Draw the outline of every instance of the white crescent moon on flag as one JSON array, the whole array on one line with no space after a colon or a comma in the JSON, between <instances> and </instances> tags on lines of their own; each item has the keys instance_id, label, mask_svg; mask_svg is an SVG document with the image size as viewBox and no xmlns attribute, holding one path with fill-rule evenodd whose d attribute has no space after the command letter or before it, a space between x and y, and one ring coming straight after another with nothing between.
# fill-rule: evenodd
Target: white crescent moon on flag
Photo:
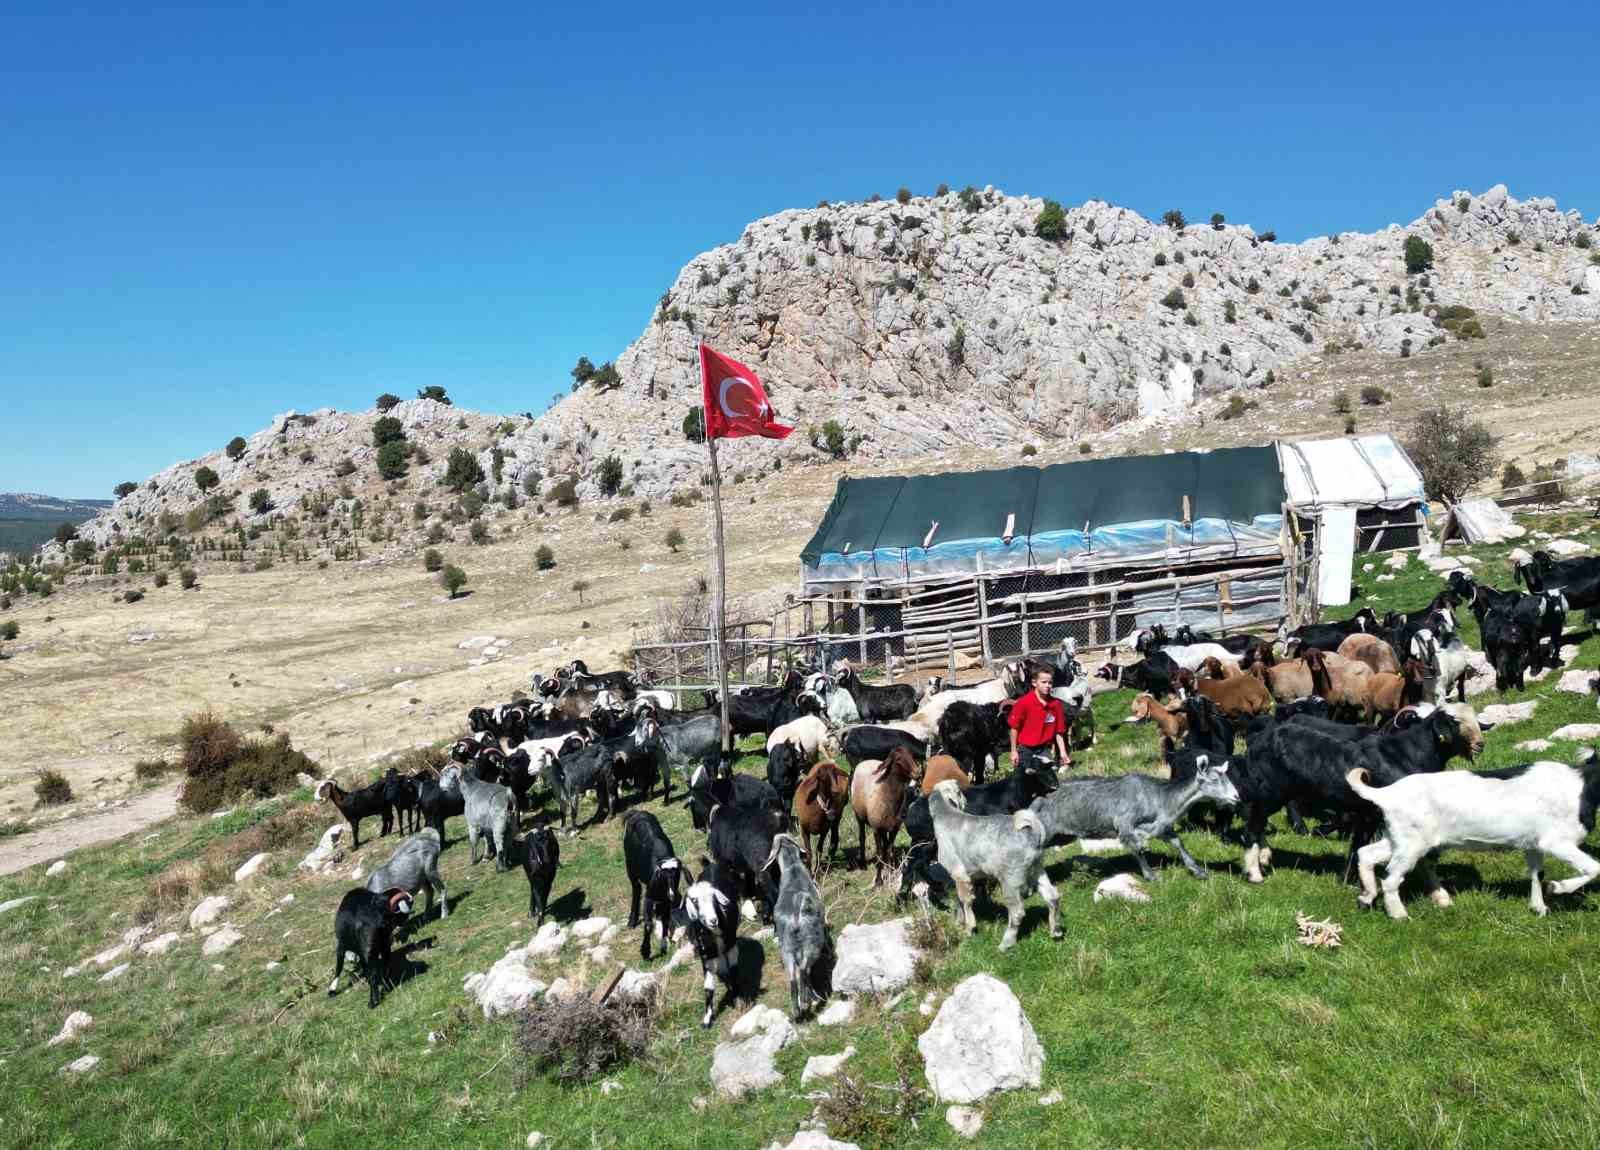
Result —
<instances>
[{"instance_id":1,"label":"white crescent moon on flag","mask_svg":"<svg viewBox=\"0 0 1600 1150\"><path fill-rule=\"evenodd\" d=\"M754 389L748 380L739 376L729 376L722 381L719 388L719 404L724 414L730 418L761 417L764 404L757 404L754 410L737 410L730 402L730 392L737 385L743 385L753 400Z\"/></svg>"}]
</instances>

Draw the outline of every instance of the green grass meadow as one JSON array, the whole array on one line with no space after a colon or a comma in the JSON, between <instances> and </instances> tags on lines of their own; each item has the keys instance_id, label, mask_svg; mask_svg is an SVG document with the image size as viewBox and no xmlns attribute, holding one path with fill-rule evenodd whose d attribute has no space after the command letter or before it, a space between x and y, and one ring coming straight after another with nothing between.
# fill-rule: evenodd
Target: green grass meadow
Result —
<instances>
[{"instance_id":1,"label":"green grass meadow","mask_svg":"<svg viewBox=\"0 0 1600 1150\"><path fill-rule=\"evenodd\" d=\"M1343 875L1345 842L1278 831L1266 884L1243 882L1238 848L1196 831L1184 838L1214 877L1196 881L1158 844L1150 852L1161 874L1148 905L1091 902L1096 883L1135 866L1127 856L1054 852L1050 872L1062 887L1063 942L1051 942L1035 899L1019 946L999 954L1004 912L990 904L976 935L935 952L900 1001L866 1001L848 1026L810 1026L777 1058L786 1082L734 1104L717 1100L707 1077L714 1044L744 1008L724 1010L711 1033L699 1030L700 971L693 959L668 978L664 1010L648 1058L610 1075L621 1090L564 1086L530 1074L515 1044L515 1020L485 1021L462 991L462 980L533 934L523 873L469 865L461 820L452 820L443 873L459 906L410 934L419 970L368 1011L364 983L328 999L334 909L349 879L296 875L294 865L336 815L301 792L217 819L175 820L123 841L71 855L66 875L47 879L40 867L0 880L0 900L40 895L0 920L0 1145L11 1147L329 1147L435 1144L513 1149L538 1129L557 1147L763 1147L792 1138L827 1084L798 1085L806 1057L858 1048L844 1071L865 1087L869 1111L840 1136L867 1146L936 1147L964 1144L927 1096L894 1122L870 1111L896 1098L896 1071L929 1021L917 1004L976 972L991 972L1014 989L1048 1053L1042 1088L989 1098L978 1145L1073 1147L1570 1147L1600 1145L1600 1037L1599 892L1553 899L1547 919L1530 914L1521 855L1447 852L1439 872L1457 901L1447 910L1409 896L1410 923L1359 910ZM164 957L136 957L122 978L102 984L96 967L65 979L61 971L114 944L142 916L177 931L201 893L229 893L244 941L214 960L189 935ZM624 923L628 905L617 818L562 841L563 865L552 897L561 920L597 913ZM1533 719L1489 732L1480 767L1536 759L1514 746L1569 722L1600 722L1594 697L1556 693L1553 675L1511 699L1485 692L1474 703L1538 699ZM1098 745L1078 756L1080 768L1107 774L1155 766L1155 732L1125 723L1131 691L1097 697ZM832 928L896 914L891 895L842 860L822 882ZM1357 561L1358 607L1418 608L1442 583L1414 559L1394 582L1378 583ZM574 942L538 976L566 975L591 988L620 961L639 967L638 931L624 931L605 966L587 966ZM697 860L705 844L678 803L666 809L651 800L683 858ZM1297 913L1344 924L1342 947L1314 950L1295 943ZM235 889L230 872L260 846L271 824L272 862L264 880ZM1473 549L1479 578L1510 587L1504 547ZM780 964L768 941L761 1001L788 1010ZM91 1012L95 1025L69 1044L45 1047L72 1009ZM397 840L372 838L355 857L370 871ZM1600 639L1585 632L1575 666L1600 667ZM103 1060L81 1077L60 1069L86 1052ZM1561 742L1543 756L1571 762L1580 744ZM1588 531L1592 523L1576 516L1546 529ZM841 840L854 858L855 826L848 816ZM1461 612L1467 641L1479 645L1470 613Z\"/></svg>"}]
</instances>

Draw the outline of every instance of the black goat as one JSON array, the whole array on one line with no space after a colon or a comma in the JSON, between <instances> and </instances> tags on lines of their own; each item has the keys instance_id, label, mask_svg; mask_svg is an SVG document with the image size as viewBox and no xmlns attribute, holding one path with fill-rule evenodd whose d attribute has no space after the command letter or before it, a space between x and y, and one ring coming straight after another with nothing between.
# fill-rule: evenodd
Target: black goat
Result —
<instances>
[{"instance_id":1,"label":"black goat","mask_svg":"<svg viewBox=\"0 0 1600 1150\"><path fill-rule=\"evenodd\" d=\"M698 766L691 775L688 784L688 796L685 805L690 812L694 829L703 831L709 828L710 812L719 805L744 807L749 806L763 806L783 817L785 807L775 788L767 782L754 776L730 772L719 773L705 766Z\"/></svg>"},{"instance_id":2,"label":"black goat","mask_svg":"<svg viewBox=\"0 0 1600 1150\"><path fill-rule=\"evenodd\" d=\"M1010 704L976 703L960 700L949 705L940 717L938 730L941 745L946 753L954 757L975 783L984 783L989 758L993 756L997 760L1008 742L1006 716Z\"/></svg>"},{"instance_id":3,"label":"black goat","mask_svg":"<svg viewBox=\"0 0 1600 1150\"><path fill-rule=\"evenodd\" d=\"M546 915L550 893L561 862L558 838L549 826L539 826L528 833L523 840L522 865L530 887L529 917L535 919L538 926L542 926Z\"/></svg>"},{"instance_id":4,"label":"black goat","mask_svg":"<svg viewBox=\"0 0 1600 1150\"><path fill-rule=\"evenodd\" d=\"M389 834L393 824L393 810L387 795L389 788L383 779L354 791L345 791L333 779L325 779L316 787L315 796L319 801L331 801L352 828L352 849L360 848L359 831L361 819L379 815L382 820L380 836Z\"/></svg>"},{"instance_id":5,"label":"black goat","mask_svg":"<svg viewBox=\"0 0 1600 1150\"><path fill-rule=\"evenodd\" d=\"M414 777L401 775L397 768L390 767L382 779L385 789L385 798L392 808L401 833L408 834L419 829L421 820L418 782Z\"/></svg>"},{"instance_id":6,"label":"black goat","mask_svg":"<svg viewBox=\"0 0 1600 1150\"><path fill-rule=\"evenodd\" d=\"M1371 608L1362 608L1348 619L1335 622L1308 624L1284 634L1285 642L1296 639L1299 650L1314 648L1335 653L1345 638L1354 633L1378 634L1380 630L1380 623Z\"/></svg>"},{"instance_id":7,"label":"black goat","mask_svg":"<svg viewBox=\"0 0 1600 1150\"><path fill-rule=\"evenodd\" d=\"M558 757L549 751L543 752L542 770L548 787L557 796L562 824L575 834L578 829L578 817L582 796L592 789L597 799L596 822L603 822L612 812L614 785L613 771L616 749L608 743L596 743Z\"/></svg>"},{"instance_id":8,"label":"black goat","mask_svg":"<svg viewBox=\"0 0 1600 1150\"><path fill-rule=\"evenodd\" d=\"M335 922L335 970L328 992L330 997L337 993L347 953L353 957L357 975L366 977L370 987L369 1008L375 1008L379 1003L381 981L387 981L394 930L411 914L412 895L396 887L378 894L358 887L347 892L337 908Z\"/></svg>"},{"instance_id":9,"label":"black goat","mask_svg":"<svg viewBox=\"0 0 1600 1150\"><path fill-rule=\"evenodd\" d=\"M626 870L631 888L631 900L628 924L630 928L643 924L641 955L646 962L652 957L651 936L659 923L664 954L667 948L674 913L679 907L682 869L671 842L655 815L644 811L631 811L624 817L623 846Z\"/></svg>"},{"instance_id":10,"label":"black goat","mask_svg":"<svg viewBox=\"0 0 1600 1150\"><path fill-rule=\"evenodd\" d=\"M880 686L865 684L854 669L846 665L836 672L834 678L836 685L850 693L864 723L884 722L909 718L917 710L918 698L916 688L909 684L895 684Z\"/></svg>"},{"instance_id":11,"label":"black goat","mask_svg":"<svg viewBox=\"0 0 1600 1150\"><path fill-rule=\"evenodd\" d=\"M1159 700L1171 695L1176 689L1177 674L1182 669L1170 656L1159 650L1150 650L1140 662L1125 666L1107 663L1096 672L1097 677L1116 683L1121 687L1148 692Z\"/></svg>"},{"instance_id":12,"label":"black goat","mask_svg":"<svg viewBox=\"0 0 1600 1150\"><path fill-rule=\"evenodd\" d=\"M737 879L742 894L759 897L762 921L770 923L777 894L776 876L766 867L774 836L786 830L786 819L783 813L764 805L717 805L709 814L708 849L713 860Z\"/></svg>"},{"instance_id":13,"label":"black goat","mask_svg":"<svg viewBox=\"0 0 1600 1150\"><path fill-rule=\"evenodd\" d=\"M441 847L445 844L445 822L449 816L464 815L465 807L464 800L458 785L446 785L437 777L427 773L418 779L418 807L425 824L432 827L440 834Z\"/></svg>"},{"instance_id":14,"label":"black goat","mask_svg":"<svg viewBox=\"0 0 1600 1150\"><path fill-rule=\"evenodd\" d=\"M1491 609L1486 615L1481 626L1481 634L1484 652L1495 671L1497 689L1502 692L1513 689L1523 690L1525 673L1537 657L1537 632L1522 612L1502 606Z\"/></svg>"},{"instance_id":15,"label":"black goat","mask_svg":"<svg viewBox=\"0 0 1600 1150\"><path fill-rule=\"evenodd\" d=\"M919 764L926 759L927 743L906 731L896 728L864 724L847 729L842 736L840 742L844 754L852 764L868 760L884 760L895 747L905 747Z\"/></svg>"}]
</instances>

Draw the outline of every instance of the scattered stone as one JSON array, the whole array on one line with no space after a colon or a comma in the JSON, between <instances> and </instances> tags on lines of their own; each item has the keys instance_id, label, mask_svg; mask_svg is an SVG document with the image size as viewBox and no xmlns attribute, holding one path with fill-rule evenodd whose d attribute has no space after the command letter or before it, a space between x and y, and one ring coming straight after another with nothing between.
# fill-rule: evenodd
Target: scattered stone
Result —
<instances>
[{"instance_id":1,"label":"scattered stone","mask_svg":"<svg viewBox=\"0 0 1600 1150\"><path fill-rule=\"evenodd\" d=\"M929 1017L934 1013L938 999L938 993L935 991L929 991L919 1005L918 1009L920 1014L925 1017Z\"/></svg>"},{"instance_id":2,"label":"scattered stone","mask_svg":"<svg viewBox=\"0 0 1600 1150\"><path fill-rule=\"evenodd\" d=\"M85 1055L65 1065L62 1069L63 1073L80 1074L85 1073L93 1069L100 1061L99 1057L92 1055Z\"/></svg>"},{"instance_id":3,"label":"scattered stone","mask_svg":"<svg viewBox=\"0 0 1600 1150\"><path fill-rule=\"evenodd\" d=\"M202 947L202 956L213 957L223 953L230 949L243 939L243 933L230 925L226 925L207 938Z\"/></svg>"},{"instance_id":4,"label":"scattered stone","mask_svg":"<svg viewBox=\"0 0 1600 1150\"><path fill-rule=\"evenodd\" d=\"M1424 559L1425 565L1433 572L1443 574L1464 566L1457 557L1440 557Z\"/></svg>"},{"instance_id":5,"label":"scattered stone","mask_svg":"<svg viewBox=\"0 0 1600 1150\"><path fill-rule=\"evenodd\" d=\"M856 1003L852 998L837 997L826 1008L816 1015L815 1021L820 1026L833 1026L846 1024L852 1021L856 1012Z\"/></svg>"},{"instance_id":6,"label":"scattered stone","mask_svg":"<svg viewBox=\"0 0 1600 1150\"><path fill-rule=\"evenodd\" d=\"M270 960L265 965L263 969L268 972L278 969L282 964L277 960Z\"/></svg>"},{"instance_id":7,"label":"scattered stone","mask_svg":"<svg viewBox=\"0 0 1600 1150\"><path fill-rule=\"evenodd\" d=\"M67 1017L60 1032L48 1041L47 1046L53 1047L74 1039L81 1033L94 1023L94 1018L85 1011L73 1011Z\"/></svg>"},{"instance_id":8,"label":"scattered stone","mask_svg":"<svg viewBox=\"0 0 1600 1150\"><path fill-rule=\"evenodd\" d=\"M1568 539L1559 538L1550 540L1545 546L1545 550L1558 557L1565 558L1581 554L1589 550L1589 545Z\"/></svg>"},{"instance_id":9,"label":"scattered stone","mask_svg":"<svg viewBox=\"0 0 1600 1150\"><path fill-rule=\"evenodd\" d=\"M180 939L180 934L175 931L169 931L141 944L138 948L141 954L148 956L159 956L168 952Z\"/></svg>"},{"instance_id":10,"label":"scattered stone","mask_svg":"<svg viewBox=\"0 0 1600 1150\"><path fill-rule=\"evenodd\" d=\"M477 636L466 639L458 644L458 649L465 650L481 650L494 642L495 637L491 635Z\"/></svg>"},{"instance_id":11,"label":"scattered stone","mask_svg":"<svg viewBox=\"0 0 1600 1150\"><path fill-rule=\"evenodd\" d=\"M1409 553L1401 551L1393 553L1385 562L1385 566L1395 570L1399 570L1405 568L1409 561Z\"/></svg>"},{"instance_id":12,"label":"scattered stone","mask_svg":"<svg viewBox=\"0 0 1600 1150\"><path fill-rule=\"evenodd\" d=\"M123 933L122 939L125 945L134 947L153 934L155 929L154 924L147 923L142 925L131 927Z\"/></svg>"},{"instance_id":13,"label":"scattered stone","mask_svg":"<svg viewBox=\"0 0 1600 1150\"><path fill-rule=\"evenodd\" d=\"M1081 853L1089 854L1122 852L1126 849L1119 839L1111 838L1098 839L1093 838L1079 840L1078 845Z\"/></svg>"},{"instance_id":14,"label":"scattered stone","mask_svg":"<svg viewBox=\"0 0 1600 1150\"><path fill-rule=\"evenodd\" d=\"M159 638L158 633L145 631L141 632L136 631L128 633L127 640L130 643L141 643L153 641Z\"/></svg>"},{"instance_id":15,"label":"scattered stone","mask_svg":"<svg viewBox=\"0 0 1600 1150\"><path fill-rule=\"evenodd\" d=\"M730 1028L730 1037L739 1041L717 1044L710 1072L711 1081L720 1094L728 1098L737 1098L752 1090L764 1089L783 1081L773 1063L774 1056L796 1038L795 1028L784 1013L771 1007L756 1004Z\"/></svg>"},{"instance_id":16,"label":"scattered stone","mask_svg":"<svg viewBox=\"0 0 1600 1150\"><path fill-rule=\"evenodd\" d=\"M551 983L546 993L547 997L558 1002L574 997L580 990L566 978L562 977Z\"/></svg>"},{"instance_id":17,"label":"scattered stone","mask_svg":"<svg viewBox=\"0 0 1600 1150\"><path fill-rule=\"evenodd\" d=\"M801 1084L803 1086L815 1080L832 1078L840 1068L857 1051L853 1045L849 1045L837 1055L821 1055L809 1057L802 1071Z\"/></svg>"},{"instance_id":18,"label":"scattered stone","mask_svg":"<svg viewBox=\"0 0 1600 1150\"><path fill-rule=\"evenodd\" d=\"M279 901L280 905L287 905L293 903L295 900L295 895L292 893L287 893Z\"/></svg>"},{"instance_id":19,"label":"scattered stone","mask_svg":"<svg viewBox=\"0 0 1600 1150\"><path fill-rule=\"evenodd\" d=\"M509 952L494 964L487 973L471 973L463 981L463 990L478 1003L486 1019L490 1019L519 1011L547 990L546 984L532 977L527 968L528 950L517 948Z\"/></svg>"},{"instance_id":20,"label":"scattered stone","mask_svg":"<svg viewBox=\"0 0 1600 1150\"><path fill-rule=\"evenodd\" d=\"M823 1130L801 1130L786 1146L774 1141L766 1150L861 1150L858 1144L831 1139Z\"/></svg>"},{"instance_id":21,"label":"scattered stone","mask_svg":"<svg viewBox=\"0 0 1600 1150\"><path fill-rule=\"evenodd\" d=\"M1481 560L1469 555L1461 555L1457 557L1462 565L1470 568L1478 566Z\"/></svg>"},{"instance_id":22,"label":"scattered stone","mask_svg":"<svg viewBox=\"0 0 1600 1150\"><path fill-rule=\"evenodd\" d=\"M568 932L555 922L546 922L537 932L526 948L529 957L543 959L554 956L563 948L568 938Z\"/></svg>"},{"instance_id":23,"label":"scattered stone","mask_svg":"<svg viewBox=\"0 0 1600 1150\"><path fill-rule=\"evenodd\" d=\"M1537 704L1535 700L1509 704L1491 704L1478 711L1480 721L1492 724L1509 724L1525 721L1533 716Z\"/></svg>"},{"instance_id":24,"label":"scattered stone","mask_svg":"<svg viewBox=\"0 0 1600 1150\"><path fill-rule=\"evenodd\" d=\"M1039 1096L1038 1105L1046 1107L1056 1105L1063 1101L1063 1094L1058 1090Z\"/></svg>"},{"instance_id":25,"label":"scattered stone","mask_svg":"<svg viewBox=\"0 0 1600 1150\"><path fill-rule=\"evenodd\" d=\"M535 1150L546 1142L545 1134L535 1131L528 1134L525 1144L528 1150Z\"/></svg>"},{"instance_id":26,"label":"scattered stone","mask_svg":"<svg viewBox=\"0 0 1600 1150\"><path fill-rule=\"evenodd\" d=\"M1563 673L1557 685L1557 690L1583 695L1591 693L1594 689L1597 673L1592 669L1573 669Z\"/></svg>"},{"instance_id":27,"label":"scattered stone","mask_svg":"<svg viewBox=\"0 0 1600 1150\"><path fill-rule=\"evenodd\" d=\"M1395 575L1391 574L1380 574L1376 576L1376 582L1391 582L1395 580Z\"/></svg>"},{"instance_id":28,"label":"scattered stone","mask_svg":"<svg viewBox=\"0 0 1600 1150\"><path fill-rule=\"evenodd\" d=\"M40 897L35 895L33 896L25 896L8 900L4 902L0 902L0 913L5 913L22 906Z\"/></svg>"},{"instance_id":29,"label":"scattered stone","mask_svg":"<svg viewBox=\"0 0 1600 1150\"><path fill-rule=\"evenodd\" d=\"M321 872L341 859L342 853L339 847L346 830L345 823L331 825L324 833L317 846L305 856L297 865L297 869L313 872Z\"/></svg>"},{"instance_id":30,"label":"scattered stone","mask_svg":"<svg viewBox=\"0 0 1600 1150\"><path fill-rule=\"evenodd\" d=\"M851 995L867 993L883 994L899 989L911 982L918 953L909 943L907 933L909 918L901 918L875 924L848 924L839 932L835 942L836 959L832 985L836 994Z\"/></svg>"},{"instance_id":31,"label":"scattered stone","mask_svg":"<svg viewBox=\"0 0 1600 1150\"><path fill-rule=\"evenodd\" d=\"M600 1085L600 1090L603 1096L608 1096L623 1089L622 1084L614 1079L604 1079Z\"/></svg>"},{"instance_id":32,"label":"scattered stone","mask_svg":"<svg viewBox=\"0 0 1600 1150\"><path fill-rule=\"evenodd\" d=\"M1109 899L1116 899L1140 903L1149 903L1152 897L1146 892L1138 878L1130 873L1122 873L1104 880L1096 886L1093 896L1093 902L1098 902Z\"/></svg>"},{"instance_id":33,"label":"scattered stone","mask_svg":"<svg viewBox=\"0 0 1600 1150\"><path fill-rule=\"evenodd\" d=\"M232 904L232 900L228 896L212 895L202 900L192 911L189 917L189 926L193 931L218 921Z\"/></svg>"},{"instance_id":34,"label":"scattered stone","mask_svg":"<svg viewBox=\"0 0 1600 1150\"><path fill-rule=\"evenodd\" d=\"M253 856L238 868L233 876L236 884L245 882L254 877L260 872L270 858L270 854L263 852Z\"/></svg>"},{"instance_id":35,"label":"scattered stone","mask_svg":"<svg viewBox=\"0 0 1600 1150\"><path fill-rule=\"evenodd\" d=\"M599 942L604 945L609 945L620 935L621 931L620 925L613 923L604 930L599 937Z\"/></svg>"},{"instance_id":36,"label":"scattered stone","mask_svg":"<svg viewBox=\"0 0 1600 1150\"><path fill-rule=\"evenodd\" d=\"M585 952L589 961L597 965L604 964L608 962L610 958L610 948L602 945L594 947Z\"/></svg>"},{"instance_id":37,"label":"scattered stone","mask_svg":"<svg viewBox=\"0 0 1600 1150\"><path fill-rule=\"evenodd\" d=\"M129 948L126 943L116 945L93 956L92 961L97 965L102 967L111 965L128 952Z\"/></svg>"},{"instance_id":38,"label":"scattered stone","mask_svg":"<svg viewBox=\"0 0 1600 1150\"><path fill-rule=\"evenodd\" d=\"M130 969L131 964L125 962L114 967L99 977L98 982L109 982L118 979Z\"/></svg>"},{"instance_id":39,"label":"scattered stone","mask_svg":"<svg viewBox=\"0 0 1600 1150\"><path fill-rule=\"evenodd\" d=\"M1582 741L1591 741L1600 738L1600 724L1590 723L1566 724L1550 733L1549 738L1555 740Z\"/></svg>"},{"instance_id":40,"label":"scattered stone","mask_svg":"<svg viewBox=\"0 0 1600 1150\"><path fill-rule=\"evenodd\" d=\"M630 969L624 972L612 994L613 998L623 999L646 1000L653 999L659 992L659 982L655 974Z\"/></svg>"},{"instance_id":41,"label":"scattered stone","mask_svg":"<svg viewBox=\"0 0 1600 1150\"><path fill-rule=\"evenodd\" d=\"M696 956L691 944L684 944L677 949L661 968L661 973L670 973Z\"/></svg>"},{"instance_id":42,"label":"scattered stone","mask_svg":"<svg viewBox=\"0 0 1600 1150\"><path fill-rule=\"evenodd\" d=\"M930 1087L938 1101L965 1103L977 1102L995 1091L1039 1086L1046 1055L1014 994L1006 984L988 974L977 974L960 982L940 1009L931 1026L917 1039Z\"/></svg>"},{"instance_id":43,"label":"scattered stone","mask_svg":"<svg viewBox=\"0 0 1600 1150\"><path fill-rule=\"evenodd\" d=\"M611 919L604 917L591 917L577 922L572 925L571 932L573 937L585 941L596 938L602 934L611 924Z\"/></svg>"},{"instance_id":44,"label":"scattered stone","mask_svg":"<svg viewBox=\"0 0 1600 1150\"><path fill-rule=\"evenodd\" d=\"M962 1106L952 1106L946 1109L945 1117L947 1122L958 1135L967 1139L975 1138L982 1128L984 1120L982 1113L974 1108Z\"/></svg>"},{"instance_id":45,"label":"scattered stone","mask_svg":"<svg viewBox=\"0 0 1600 1150\"><path fill-rule=\"evenodd\" d=\"M48 877L56 877L66 872L67 868L67 863L65 859L61 859L54 862L46 869L45 874Z\"/></svg>"},{"instance_id":46,"label":"scattered stone","mask_svg":"<svg viewBox=\"0 0 1600 1150\"><path fill-rule=\"evenodd\" d=\"M1515 745L1515 749L1524 751L1535 752L1542 752L1550 749L1553 745L1549 740L1540 738L1521 742Z\"/></svg>"}]
</instances>

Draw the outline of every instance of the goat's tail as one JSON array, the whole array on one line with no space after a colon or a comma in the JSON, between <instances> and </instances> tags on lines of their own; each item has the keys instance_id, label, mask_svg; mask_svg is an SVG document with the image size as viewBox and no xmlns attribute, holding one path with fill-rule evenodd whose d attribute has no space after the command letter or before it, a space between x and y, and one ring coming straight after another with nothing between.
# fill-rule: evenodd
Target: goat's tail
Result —
<instances>
[{"instance_id":1,"label":"goat's tail","mask_svg":"<svg viewBox=\"0 0 1600 1150\"><path fill-rule=\"evenodd\" d=\"M1368 774L1364 768L1354 768L1346 774L1347 783L1355 793L1368 801L1381 806L1381 798L1384 789L1371 787L1367 783Z\"/></svg>"},{"instance_id":2,"label":"goat's tail","mask_svg":"<svg viewBox=\"0 0 1600 1150\"><path fill-rule=\"evenodd\" d=\"M1034 835L1038 845L1042 845L1047 837L1047 832L1041 820L1035 812L1028 809L1016 811L1013 817L1013 827L1019 832L1031 831Z\"/></svg>"}]
</instances>

